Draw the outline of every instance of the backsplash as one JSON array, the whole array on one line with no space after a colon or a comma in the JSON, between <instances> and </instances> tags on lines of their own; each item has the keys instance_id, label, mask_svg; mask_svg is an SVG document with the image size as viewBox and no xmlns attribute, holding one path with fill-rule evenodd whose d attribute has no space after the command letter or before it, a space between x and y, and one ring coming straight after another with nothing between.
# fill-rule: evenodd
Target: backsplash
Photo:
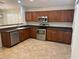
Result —
<instances>
[{"instance_id":1,"label":"backsplash","mask_svg":"<svg viewBox=\"0 0 79 59\"><path fill-rule=\"evenodd\" d=\"M72 22L49 22L49 24L48 22L49 26L62 27L68 27L72 28ZM38 22L27 22L28 25L30 25L41 26L39 24L41 23Z\"/></svg>"}]
</instances>

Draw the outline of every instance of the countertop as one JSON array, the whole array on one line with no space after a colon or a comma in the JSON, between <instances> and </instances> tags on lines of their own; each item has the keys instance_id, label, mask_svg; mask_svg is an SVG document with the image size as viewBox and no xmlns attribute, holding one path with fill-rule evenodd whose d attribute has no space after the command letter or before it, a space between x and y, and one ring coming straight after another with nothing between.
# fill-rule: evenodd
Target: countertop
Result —
<instances>
[{"instance_id":1,"label":"countertop","mask_svg":"<svg viewBox=\"0 0 79 59\"><path fill-rule=\"evenodd\" d=\"M45 27L49 28L47 27L52 28L68 28L72 29L72 23L70 22L49 22L49 26L43 26L39 25L39 22L27 22L27 24L14 25L8 26L0 26L0 30L10 29L14 28L12 29L16 28L27 27L34 27L32 26L37 27Z\"/></svg>"}]
</instances>

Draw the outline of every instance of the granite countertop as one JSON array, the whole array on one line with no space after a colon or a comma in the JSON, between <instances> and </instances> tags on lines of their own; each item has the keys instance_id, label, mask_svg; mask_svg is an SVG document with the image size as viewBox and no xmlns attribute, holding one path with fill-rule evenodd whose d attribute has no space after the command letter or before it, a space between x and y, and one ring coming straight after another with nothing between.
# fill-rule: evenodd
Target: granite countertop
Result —
<instances>
[{"instance_id":1,"label":"granite countertop","mask_svg":"<svg viewBox=\"0 0 79 59\"><path fill-rule=\"evenodd\" d=\"M36 22L29 22L26 24L15 25L7 26L0 26L0 30L8 29L12 29L13 28L14 29L15 28L28 27L33 27L31 26L38 27L46 27L59 28L71 28L72 30L72 23L66 22L50 22L48 26L42 26L38 24L40 23Z\"/></svg>"}]
</instances>

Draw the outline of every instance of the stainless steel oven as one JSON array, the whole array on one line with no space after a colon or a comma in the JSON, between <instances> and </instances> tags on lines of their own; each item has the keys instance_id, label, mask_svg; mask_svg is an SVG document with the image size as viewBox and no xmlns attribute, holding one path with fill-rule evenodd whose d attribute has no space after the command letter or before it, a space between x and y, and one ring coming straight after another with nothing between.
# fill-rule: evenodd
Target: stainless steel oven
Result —
<instances>
[{"instance_id":1,"label":"stainless steel oven","mask_svg":"<svg viewBox=\"0 0 79 59\"><path fill-rule=\"evenodd\" d=\"M38 28L37 31L37 39L40 40L45 40L46 38L46 29L40 28Z\"/></svg>"}]
</instances>

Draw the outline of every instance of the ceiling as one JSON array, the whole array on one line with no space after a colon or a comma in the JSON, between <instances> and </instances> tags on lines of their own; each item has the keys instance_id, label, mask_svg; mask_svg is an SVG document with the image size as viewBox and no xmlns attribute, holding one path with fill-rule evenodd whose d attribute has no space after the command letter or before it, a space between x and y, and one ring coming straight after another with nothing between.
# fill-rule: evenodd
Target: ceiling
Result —
<instances>
[{"instance_id":1,"label":"ceiling","mask_svg":"<svg viewBox=\"0 0 79 59\"><path fill-rule=\"evenodd\" d=\"M28 9L32 8L30 9L35 8L45 8L52 7L56 7L69 6L74 6L75 4L75 0L32 0L34 1L27 0L23 0L23 5ZM4 4L0 3L0 7L1 5L5 5L4 9L5 8L10 8L15 7L15 9L18 5L17 0L0 0L1 1L5 3L2 3Z\"/></svg>"},{"instance_id":2,"label":"ceiling","mask_svg":"<svg viewBox=\"0 0 79 59\"><path fill-rule=\"evenodd\" d=\"M75 0L35 0L31 2L29 1L31 0L23 0L25 1L24 4L27 8L44 8L51 7L55 7L68 6L74 6L75 4Z\"/></svg>"},{"instance_id":3,"label":"ceiling","mask_svg":"<svg viewBox=\"0 0 79 59\"><path fill-rule=\"evenodd\" d=\"M18 6L17 0L0 0L0 9L11 9L19 7Z\"/></svg>"}]
</instances>

